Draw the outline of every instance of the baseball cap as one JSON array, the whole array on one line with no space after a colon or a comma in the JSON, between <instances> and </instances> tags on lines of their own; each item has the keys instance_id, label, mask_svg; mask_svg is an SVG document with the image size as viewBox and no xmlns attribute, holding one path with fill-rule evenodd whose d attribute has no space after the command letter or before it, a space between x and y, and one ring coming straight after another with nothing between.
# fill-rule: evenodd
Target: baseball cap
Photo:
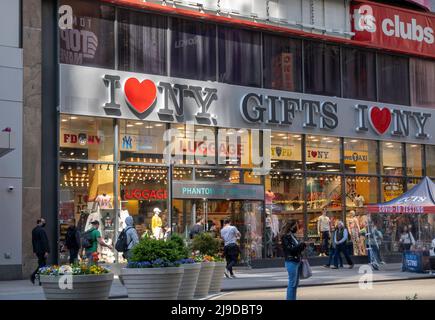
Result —
<instances>
[{"instance_id":1,"label":"baseball cap","mask_svg":"<svg viewBox=\"0 0 435 320\"><path fill-rule=\"evenodd\" d=\"M156 207L156 208L153 209L154 212L161 212L161 210L160 209Z\"/></svg>"},{"instance_id":2,"label":"baseball cap","mask_svg":"<svg viewBox=\"0 0 435 320\"><path fill-rule=\"evenodd\" d=\"M93 224L97 224L101 223L97 220L92 221L91 224L95 225Z\"/></svg>"}]
</instances>

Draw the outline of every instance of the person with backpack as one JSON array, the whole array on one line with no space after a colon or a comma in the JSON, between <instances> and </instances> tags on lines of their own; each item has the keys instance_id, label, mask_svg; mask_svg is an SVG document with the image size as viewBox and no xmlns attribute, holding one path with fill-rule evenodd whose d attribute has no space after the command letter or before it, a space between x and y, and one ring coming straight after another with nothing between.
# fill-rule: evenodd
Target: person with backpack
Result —
<instances>
[{"instance_id":1,"label":"person with backpack","mask_svg":"<svg viewBox=\"0 0 435 320\"><path fill-rule=\"evenodd\" d=\"M76 263L78 261L78 257L79 251L81 246L80 233L78 229L75 224L75 220L72 220L72 221L66 232L65 243L66 248L69 250L69 263L72 264Z\"/></svg>"},{"instance_id":2,"label":"person with backpack","mask_svg":"<svg viewBox=\"0 0 435 320\"><path fill-rule=\"evenodd\" d=\"M119 252L123 252L123 257L129 261L131 257L133 247L139 243L139 237L137 232L134 226L134 222L133 217L129 216L125 218L125 227L120 234L116 243L115 248Z\"/></svg>"},{"instance_id":3,"label":"person with backpack","mask_svg":"<svg viewBox=\"0 0 435 320\"><path fill-rule=\"evenodd\" d=\"M101 236L101 234L99 230L98 231L99 227L100 224L98 220L95 220L91 222L91 227L92 228L85 232L82 243L82 245L85 250L85 254L89 264L92 264L93 260L93 256L95 252L96 254L98 250L98 244L99 244L104 247L106 247L112 250L113 249L112 245L109 245L105 243Z\"/></svg>"},{"instance_id":4,"label":"person with backpack","mask_svg":"<svg viewBox=\"0 0 435 320\"><path fill-rule=\"evenodd\" d=\"M346 242L350 240L350 235L347 229L342 221L338 221L337 225L337 229L335 233L334 232L334 237L333 239L335 246L336 249L334 257L334 267L331 267L331 269L338 269L338 262L341 252L344 256L349 266L349 269L351 269L355 266L351 259L347 251L346 244L348 243Z\"/></svg>"}]
</instances>

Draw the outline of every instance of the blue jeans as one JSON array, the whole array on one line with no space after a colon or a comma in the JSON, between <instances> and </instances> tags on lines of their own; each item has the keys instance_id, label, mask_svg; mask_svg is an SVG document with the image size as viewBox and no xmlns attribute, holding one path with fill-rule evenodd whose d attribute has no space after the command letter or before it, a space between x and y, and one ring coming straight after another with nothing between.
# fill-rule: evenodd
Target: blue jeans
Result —
<instances>
[{"instance_id":1,"label":"blue jeans","mask_svg":"<svg viewBox=\"0 0 435 320\"><path fill-rule=\"evenodd\" d=\"M338 269L338 263L339 257L341 260L341 254L342 252L344 256L348 265L350 266L354 264L353 263L347 251L346 244L338 244L336 247L336 249L334 257L334 264Z\"/></svg>"},{"instance_id":2,"label":"blue jeans","mask_svg":"<svg viewBox=\"0 0 435 320\"><path fill-rule=\"evenodd\" d=\"M337 259L339 259L340 264L340 267L343 267L343 263L341 255L338 255L338 258L336 254L336 249L332 247L329 250L329 260L327 266L331 266L333 262L335 266L336 265L338 264Z\"/></svg>"},{"instance_id":3,"label":"blue jeans","mask_svg":"<svg viewBox=\"0 0 435 320\"><path fill-rule=\"evenodd\" d=\"M298 262L285 261L285 266L288 272L288 282L287 295L286 299L289 300L296 300L297 286L298 288L299 282L299 275L300 263Z\"/></svg>"}]
</instances>

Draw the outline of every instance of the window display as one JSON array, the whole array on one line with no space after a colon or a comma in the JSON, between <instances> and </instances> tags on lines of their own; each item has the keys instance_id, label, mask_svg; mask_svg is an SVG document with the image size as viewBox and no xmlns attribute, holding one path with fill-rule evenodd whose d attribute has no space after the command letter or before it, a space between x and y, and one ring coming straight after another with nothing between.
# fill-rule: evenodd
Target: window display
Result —
<instances>
[{"instance_id":1,"label":"window display","mask_svg":"<svg viewBox=\"0 0 435 320\"><path fill-rule=\"evenodd\" d=\"M341 150L339 138L316 136L306 136L306 148L305 152L306 156L306 162L307 170L312 171L337 172L340 171L340 150Z\"/></svg>"},{"instance_id":2,"label":"window display","mask_svg":"<svg viewBox=\"0 0 435 320\"><path fill-rule=\"evenodd\" d=\"M406 144L406 160L407 176L413 176L417 177L422 176L423 170L423 162L422 147L421 145L413 144Z\"/></svg>"},{"instance_id":3,"label":"window display","mask_svg":"<svg viewBox=\"0 0 435 320\"><path fill-rule=\"evenodd\" d=\"M346 172L350 173L363 174L377 174L378 157L378 153L377 142L375 141L356 139L344 139L344 163Z\"/></svg>"},{"instance_id":4,"label":"window display","mask_svg":"<svg viewBox=\"0 0 435 320\"><path fill-rule=\"evenodd\" d=\"M382 187L383 189L381 193L382 197L382 202L386 202L398 197L404 193L405 180L401 178L382 178Z\"/></svg>"},{"instance_id":5,"label":"window display","mask_svg":"<svg viewBox=\"0 0 435 320\"><path fill-rule=\"evenodd\" d=\"M303 166L302 161L302 135L291 134L282 132L274 132L271 136L271 165L273 169L285 169L302 170Z\"/></svg>"},{"instance_id":6,"label":"window display","mask_svg":"<svg viewBox=\"0 0 435 320\"><path fill-rule=\"evenodd\" d=\"M402 155L403 151L402 144L394 142L381 142L381 158L382 174L396 176L403 174L403 159Z\"/></svg>"}]
</instances>

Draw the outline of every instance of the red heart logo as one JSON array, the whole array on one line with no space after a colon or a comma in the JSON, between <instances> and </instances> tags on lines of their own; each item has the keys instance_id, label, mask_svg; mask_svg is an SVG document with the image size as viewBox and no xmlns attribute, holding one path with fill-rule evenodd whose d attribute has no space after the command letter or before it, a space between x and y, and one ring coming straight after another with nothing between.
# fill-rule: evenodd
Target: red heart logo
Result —
<instances>
[{"instance_id":1,"label":"red heart logo","mask_svg":"<svg viewBox=\"0 0 435 320\"><path fill-rule=\"evenodd\" d=\"M124 90L126 99L131 108L132 108L139 113L142 113L149 109L150 106L152 106L156 99L157 93L157 89L154 83L150 80L145 80L140 82L135 78L129 78L126 82L124 86Z\"/></svg>"},{"instance_id":2,"label":"red heart logo","mask_svg":"<svg viewBox=\"0 0 435 320\"><path fill-rule=\"evenodd\" d=\"M313 158L316 158L318 153L316 152L318 151L311 151L311 154Z\"/></svg>"},{"instance_id":3,"label":"red heart logo","mask_svg":"<svg viewBox=\"0 0 435 320\"><path fill-rule=\"evenodd\" d=\"M388 129L391 123L392 118L391 113L391 112L388 108L384 108L380 109L380 108L375 106L371 108L370 113L370 121L373 127L377 133L381 135L385 133Z\"/></svg>"}]
</instances>

